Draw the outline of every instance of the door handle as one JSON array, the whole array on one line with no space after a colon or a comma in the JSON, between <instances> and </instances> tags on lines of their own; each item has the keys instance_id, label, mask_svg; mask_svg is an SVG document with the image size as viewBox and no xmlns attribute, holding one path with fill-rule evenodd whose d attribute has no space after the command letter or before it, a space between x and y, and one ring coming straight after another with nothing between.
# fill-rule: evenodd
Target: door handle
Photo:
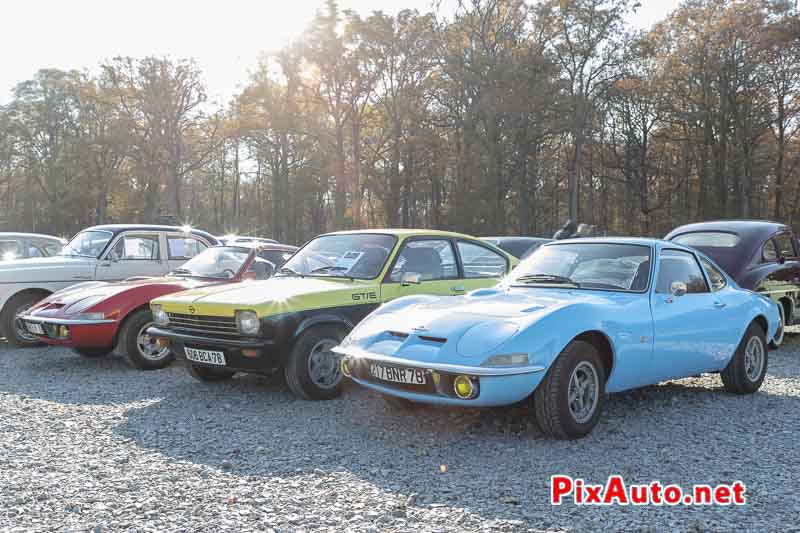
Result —
<instances>
[{"instance_id":1,"label":"door handle","mask_svg":"<svg viewBox=\"0 0 800 533\"><path fill-rule=\"evenodd\" d=\"M456 292L465 292L465 287L462 285L457 285L459 286L455 286L451 287L451 291Z\"/></svg>"},{"instance_id":2,"label":"door handle","mask_svg":"<svg viewBox=\"0 0 800 533\"><path fill-rule=\"evenodd\" d=\"M727 304L722 302L714 302L714 307L720 309L725 308Z\"/></svg>"},{"instance_id":3,"label":"door handle","mask_svg":"<svg viewBox=\"0 0 800 533\"><path fill-rule=\"evenodd\" d=\"M92 276L88 276L76 275L77 276L73 276L72 279L77 280L90 280Z\"/></svg>"}]
</instances>

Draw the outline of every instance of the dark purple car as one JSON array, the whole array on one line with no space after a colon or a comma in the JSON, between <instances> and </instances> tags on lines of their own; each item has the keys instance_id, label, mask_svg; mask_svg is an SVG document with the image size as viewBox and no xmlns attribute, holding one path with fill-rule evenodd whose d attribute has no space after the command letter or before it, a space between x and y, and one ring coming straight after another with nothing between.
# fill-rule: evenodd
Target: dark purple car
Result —
<instances>
[{"instance_id":1,"label":"dark purple car","mask_svg":"<svg viewBox=\"0 0 800 533\"><path fill-rule=\"evenodd\" d=\"M790 226L776 222L745 220L725 220L684 225L671 231L664 239L696 248L711 258L731 276L741 287L766 294L780 304L781 318L784 323L790 325L795 324L800 314L797 310L800 299L800 245ZM784 332L782 324L773 342L776 348L783 340Z\"/></svg>"}]
</instances>

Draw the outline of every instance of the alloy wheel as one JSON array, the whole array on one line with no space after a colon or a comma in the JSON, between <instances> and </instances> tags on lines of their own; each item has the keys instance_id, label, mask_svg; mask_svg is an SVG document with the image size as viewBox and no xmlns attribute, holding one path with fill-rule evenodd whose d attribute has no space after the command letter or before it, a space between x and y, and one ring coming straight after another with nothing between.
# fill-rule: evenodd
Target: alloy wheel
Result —
<instances>
[{"instance_id":1,"label":"alloy wheel","mask_svg":"<svg viewBox=\"0 0 800 533\"><path fill-rule=\"evenodd\" d=\"M323 339L314 345L308 359L308 370L311 381L318 387L324 389L329 389L334 388L338 385L342 378L340 363L340 356L331 351L339 343L333 339Z\"/></svg>"},{"instance_id":2,"label":"alloy wheel","mask_svg":"<svg viewBox=\"0 0 800 533\"><path fill-rule=\"evenodd\" d=\"M598 403L600 386L598 374L594 366L589 361L581 361L575 368L571 374L568 389L568 402L570 413L573 418L579 425L588 422L594 414Z\"/></svg>"}]
</instances>

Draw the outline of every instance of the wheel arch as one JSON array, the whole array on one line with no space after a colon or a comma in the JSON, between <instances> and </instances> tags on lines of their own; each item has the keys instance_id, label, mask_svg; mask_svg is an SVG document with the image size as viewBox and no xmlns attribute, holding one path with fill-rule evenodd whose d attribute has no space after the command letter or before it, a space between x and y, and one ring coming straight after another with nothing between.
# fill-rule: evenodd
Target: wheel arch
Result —
<instances>
[{"instance_id":1,"label":"wheel arch","mask_svg":"<svg viewBox=\"0 0 800 533\"><path fill-rule=\"evenodd\" d=\"M354 324L346 317L333 313L324 313L302 319L295 329L291 337L291 341L292 343L305 332L313 327L321 325L335 325L343 327L349 331L354 327Z\"/></svg>"},{"instance_id":2,"label":"wheel arch","mask_svg":"<svg viewBox=\"0 0 800 533\"><path fill-rule=\"evenodd\" d=\"M606 382L608 382L614 367L614 351L612 343L606 334L599 330L587 330L574 337L570 343L576 341L582 341L587 342L595 347L598 351L604 366Z\"/></svg>"},{"instance_id":3,"label":"wheel arch","mask_svg":"<svg viewBox=\"0 0 800 533\"><path fill-rule=\"evenodd\" d=\"M150 302L147 302L131 308L127 310L124 315L120 320L113 337L113 347L116 347L119 341L119 338L127 323L127 322L133 315L141 310L149 310L150 306Z\"/></svg>"},{"instance_id":4,"label":"wheel arch","mask_svg":"<svg viewBox=\"0 0 800 533\"><path fill-rule=\"evenodd\" d=\"M23 289L9 296L3 304L2 308L0 310L0 317L4 314L8 308L9 302L21 295L33 294L37 294L41 296L41 300L53 294L53 291L46 289L36 287L38 288L29 288Z\"/></svg>"}]
</instances>

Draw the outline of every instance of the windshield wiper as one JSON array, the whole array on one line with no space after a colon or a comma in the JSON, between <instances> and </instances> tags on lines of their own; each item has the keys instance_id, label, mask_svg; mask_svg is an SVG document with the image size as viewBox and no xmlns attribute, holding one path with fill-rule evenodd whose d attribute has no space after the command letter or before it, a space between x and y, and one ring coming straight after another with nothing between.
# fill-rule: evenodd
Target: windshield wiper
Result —
<instances>
[{"instance_id":1,"label":"windshield wiper","mask_svg":"<svg viewBox=\"0 0 800 533\"><path fill-rule=\"evenodd\" d=\"M179 275L183 274L187 275L191 275L192 273L193 272L188 269L182 268L176 268L169 273Z\"/></svg>"},{"instance_id":2,"label":"windshield wiper","mask_svg":"<svg viewBox=\"0 0 800 533\"><path fill-rule=\"evenodd\" d=\"M321 273L333 271L342 271L347 272L349 269L349 267L340 266L336 265L329 265L321 267L312 270L309 274ZM352 280L355 279L351 276L347 275L341 277L346 277Z\"/></svg>"},{"instance_id":3,"label":"windshield wiper","mask_svg":"<svg viewBox=\"0 0 800 533\"><path fill-rule=\"evenodd\" d=\"M291 276L300 277L305 277L300 273L289 267L284 266L280 268L279 273L280 274L286 274Z\"/></svg>"},{"instance_id":4,"label":"windshield wiper","mask_svg":"<svg viewBox=\"0 0 800 533\"><path fill-rule=\"evenodd\" d=\"M550 274L529 274L518 277L515 281L527 284L532 283L559 284L571 285L575 287L580 287L579 284L568 277Z\"/></svg>"}]
</instances>

